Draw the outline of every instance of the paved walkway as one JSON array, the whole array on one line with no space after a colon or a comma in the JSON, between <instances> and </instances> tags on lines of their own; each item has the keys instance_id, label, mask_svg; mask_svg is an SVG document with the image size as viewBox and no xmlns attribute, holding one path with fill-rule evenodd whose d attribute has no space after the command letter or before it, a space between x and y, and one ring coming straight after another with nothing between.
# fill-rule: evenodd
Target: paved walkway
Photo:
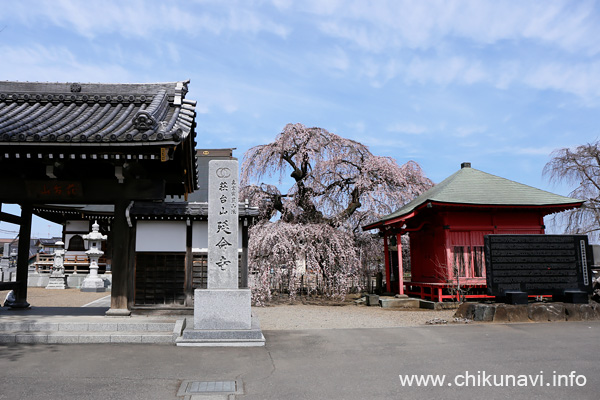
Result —
<instances>
[{"instance_id":1,"label":"paved walkway","mask_svg":"<svg viewBox=\"0 0 600 400\"><path fill-rule=\"evenodd\" d=\"M13 310L5 308L0 308L0 343L40 343L44 344L89 343L139 343L172 344L175 339L174 330L180 317L173 316L167 317L151 316L113 317L104 316L110 305L110 295L101 298L88 303L81 307L33 307L28 310Z\"/></svg>"},{"instance_id":2,"label":"paved walkway","mask_svg":"<svg viewBox=\"0 0 600 400\"><path fill-rule=\"evenodd\" d=\"M253 348L185 348L172 346L91 344L87 345L22 344L0 345L0 399L44 400L48 399L77 400L123 399L132 400L226 400L282 400L341 399L345 400L426 398L450 400L455 399L561 399L598 399L600 368L596 351L600 330L600 322L562 322L538 324L487 324L409 327L376 329L337 329L278 331L266 331L266 346ZM403 385L398 376L435 375L445 378L443 385ZM489 375L497 377L526 375L537 379L537 384L493 386ZM568 377L559 388L553 381L557 375ZM579 378L579 384L567 382L571 374ZM227 391L218 392L218 382Z\"/></svg>"}]
</instances>

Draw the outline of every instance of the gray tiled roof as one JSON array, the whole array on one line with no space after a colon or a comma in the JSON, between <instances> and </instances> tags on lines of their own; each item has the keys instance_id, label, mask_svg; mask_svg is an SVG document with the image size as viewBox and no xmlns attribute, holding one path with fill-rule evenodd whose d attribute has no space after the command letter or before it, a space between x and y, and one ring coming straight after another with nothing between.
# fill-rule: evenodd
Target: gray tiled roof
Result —
<instances>
[{"instance_id":1,"label":"gray tiled roof","mask_svg":"<svg viewBox=\"0 0 600 400\"><path fill-rule=\"evenodd\" d=\"M182 219L198 217L203 217L205 220L208 215L208 202L155 202L135 201L129 212L132 217L138 219L162 219L172 217L172 219ZM34 207L35 214L56 222L65 220L71 218L77 218L84 216L91 219L96 218L112 218L114 211L114 205L54 205L50 204L48 205L39 205ZM241 217L251 217L258 216L258 207L247 207L245 203L238 203L238 215Z\"/></svg>"},{"instance_id":2,"label":"gray tiled roof","mask_svg":"<svg viewBox=\"0 0 600 400\"><path fill-rule=\"evenodd\" d=\"M465 166L458 171L440 183L434 186L395 212L384 217L373 225L394 219L409 214L423 204L431 202L449 204L527 207L533 206L548 207L554 206L558 209L571 205L578 206L584 201L555 194L523 184L480 171L469 166Z\"/></svg>"},{"instance_id":3,"label":"gray tiled roof","mask_svg":"<svg viewBox=\"0 0 600 400\"><path fill-rule=\"evenodd\" d=\"M144 84L47 83L33 82L13 82L5 81L0 83L0 145L6 142L26 143L31 142L43 142L106 144L124 142L180 142L192 132L195 113L195 102L185 100L188 81Z\"/></svg>"},{"instance_id":4,"label":"gray tiled roof","mask_svg":"<svg viewBox=\"0 0 600 400\"><path fill-rule=\"evenodd\" d=\"M131 215L137 218L144 217L156 218L166 216L178 217L199 216L208 216L208 202L144 202L136 201L131 210ZM258 216L258 208L254 207L248 207L243 203L238 203L238 214L240 217L249 216Z\"/></svg>"}]
</instances>

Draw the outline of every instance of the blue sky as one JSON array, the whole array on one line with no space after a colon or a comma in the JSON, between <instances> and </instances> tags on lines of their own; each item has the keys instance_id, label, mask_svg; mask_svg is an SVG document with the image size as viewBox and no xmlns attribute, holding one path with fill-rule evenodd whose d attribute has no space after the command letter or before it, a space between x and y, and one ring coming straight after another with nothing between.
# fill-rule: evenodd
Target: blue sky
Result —
<instances>
[{"instance_id":1,"label":"blue sky","mask_svg":"<svg viewBox=\"0 0 600 400\"><path fill-rule=\"evenodd\" d=\"M368 145L374 154L392 156L401 164L410 159L417 161L433 181L439 182L460 168L460 162L471 161L474 168L566 196L570 187L551 185L541 174L553 150L597 140L600 130L600 4L596 1L451 1L337 1L333 0L297 1L190 1L75 1L57 0L49 1L4 1L0 15L0 80L87 82L158 82L191 79L187 98L197 100L198 146L209 148L236 147L235 155L240 158L249 147L270 142L287 122L318 126ZM37 220L32 235L58 234L59 228ZM14 225L1 223L0 236L11 236L3 231L15 229Z\"/></svg>"}]
</instances>

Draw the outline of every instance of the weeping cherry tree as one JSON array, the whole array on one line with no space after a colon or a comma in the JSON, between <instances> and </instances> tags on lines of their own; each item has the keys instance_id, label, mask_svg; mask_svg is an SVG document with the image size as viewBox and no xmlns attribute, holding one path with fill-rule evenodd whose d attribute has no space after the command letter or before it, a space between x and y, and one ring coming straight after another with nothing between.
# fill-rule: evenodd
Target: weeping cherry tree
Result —
<instances>
[{"instance_id":1,"label":"weeping cherry tree","mask_svg":"<svg viewBox=\"0 0 600 400\"><path fill-rule=\"evenodd\" d=\"M359 275L364 268L381 258L382 250L380 238L361 232L361 227L397 209L430 187L432 183L424 174L419 165L413 160L399 166L393 158L373 155L366 146L356 141L344 138L318 127L308 128L301 124L288 124L272 143L252 147L244 155L241 174L242 196L261 209L260 221L251 228L249 250L250 266L255 276L254 301L260 303L270 300L269 279L280 277L283 270L287 271L289 296L295 296L298 285L299 268L304 268L320 277L322 293L331 298L343 298L348 288L348 280ZM278 185L264 182L278 181ZM283 186L289 186L288 190L282 191Z\"/></svg>"}]
</instances>

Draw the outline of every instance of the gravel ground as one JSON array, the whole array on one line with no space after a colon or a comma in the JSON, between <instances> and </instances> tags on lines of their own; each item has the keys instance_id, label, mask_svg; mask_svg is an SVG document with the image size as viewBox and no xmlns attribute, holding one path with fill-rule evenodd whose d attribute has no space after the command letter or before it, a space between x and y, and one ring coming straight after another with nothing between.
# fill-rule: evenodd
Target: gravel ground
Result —
<instances>
[{"instance_id":1,"label":"gravel ground","mask_svg":"<svg viewBox=\"0 0 600 400\"><path fill-rule=\"evenodd\" d=\"M337 306L329 306L307 305L297 304L299 305L281 305L265 307L254 307L253 311L259 318L262 330L286 330L372 328L401 327L423 325L427 321L437 318L452 321L455 310L444 310L438 311L414 309L404 310L383 309L378 307L370 307L353 305Z\"/></svg>"},{"instance_id":2,"label":"gravel ground","mask_svg":"<svg viewBox=\"0 0 600 400\"><path fill-rule=\"evenodd\" d=\"M417 309L385 309L378 307L357 306L350 302L344 305L336 306L296 304L281 304L264 307L252 307L253 313L258 316L263 330L288 330L323 329L380 328L414 326L422 325L435 318L452 321L455 310L445 310L437 311ZM109 292L104 293L82 292L77 289L53 290L42 288L28 288L28 302L34 307L80 307L110 294ZM3 303L8 291L0 291L0 303Z\"/></svg>"},{"instance_id":3,"label":"gravel ground","mask_svg":"<svg viewBox=\"0 0 600 400\"><path fill-rule=\"evenodd\" d=\"M49 289L34 287L29 287L27 291L27 301L34 307L80 307L100 298L104 297L110 294L110 292L103 292L99 293L91 292L82 292L78 289L66 289L62 290L54 289ZM9 291L0 291L0 303L4 303L5 298Z\"/></svg>"}]
</instances>

